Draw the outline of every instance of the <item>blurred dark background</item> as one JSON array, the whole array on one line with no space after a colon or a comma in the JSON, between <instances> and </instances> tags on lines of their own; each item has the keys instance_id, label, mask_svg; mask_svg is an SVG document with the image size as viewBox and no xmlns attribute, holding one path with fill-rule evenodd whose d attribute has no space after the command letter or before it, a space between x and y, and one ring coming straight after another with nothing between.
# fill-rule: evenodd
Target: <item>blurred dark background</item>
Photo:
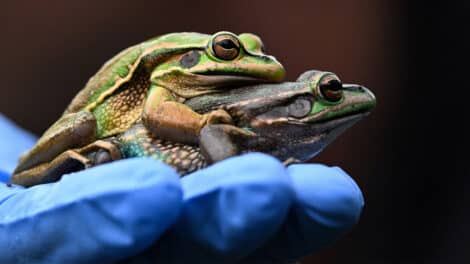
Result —
<instances>
[{"instance_id":1,"label":"blurred dark background","mask_svg":"<svg viewBox=\"0 0 470 264\"><path fill-rule=\"evenodd\" d=\"M465 166L466 156L458 151L467 149L468 143L462 120L455 122L453 118L464 111L464 104L456 103L465 97L465 62L463 54L469 46L464 44L469 25L464 15L469 13L468 1L374 1L370 0L274 1L93 1L18 1L3 1L0 13L1 51L0 74L0 111L27 129L39 135L58 118L71 99L104 62L122 49L157 35L169 32L192 31L211 33L224 29L238 33L253 32L262 37L268 53L274 55L285 65L290 81L307 69L329 70L338 74L343 81L363 84L371 89L378 97L378 105L374 113L348 131L317 157L313 161L342 167L355 178L363 191L367 203L360 222L346 237L324 250L306 258L304 263L470 263L470 214L468 186L469 168Z\"/></svg>"}]
</instances>

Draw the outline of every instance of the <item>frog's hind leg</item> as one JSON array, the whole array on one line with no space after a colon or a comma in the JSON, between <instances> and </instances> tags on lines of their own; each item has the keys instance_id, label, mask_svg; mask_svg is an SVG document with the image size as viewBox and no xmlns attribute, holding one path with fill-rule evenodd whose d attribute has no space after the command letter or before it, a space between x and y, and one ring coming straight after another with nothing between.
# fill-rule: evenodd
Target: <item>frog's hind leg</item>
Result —
<instances>
[{"instance_id":1,"label":"frog's hind leg","mask_svg":"<svg viewBox=\"0 0 470 264\"><path fill-rule=\"evenodd\" d=\"M93 142L96 138L97 125L95 117L91 112L85 111L79 111L81 112L67 114L63 116L47 130L32 149L21 157L18 165L14 172L15 174L32 168L39 165L50 161L66 150L84 146Z\"/></svg>"},{"instance_id":2,"label":"frog's hind leg","mask_svg":"<svg viewBox=\"0 0 470 264\"><path fill-rule=\"evenodd\" d=\"M64 173L68 173L81 170L91 166L91 161L87 158L79 154L73 150L69 150L64 152L55 158L50 162L46 162L38 165L30 169L22 171L13 175L11 179L12 183L21 185L28 187L39 184L53 182L59 180Z\"/></svg>"},{"instance_id":3,"label":"frog's hind leg","mask_svg":"<svg viewBox=\"0 0 470 264\"><path fill-rule=\"evenodd\" d=\"M89 168L93 166L109 162L115 160L119 160L121 157L118 147L109 141L99 140L80 149L67 150L55 158L50 162L46 162L29 169L13 175L11 181L16 184L22 185L28 187L43 183L53 182L59 180L62 175L65 174Z\"/></svg>"}]
</instances>

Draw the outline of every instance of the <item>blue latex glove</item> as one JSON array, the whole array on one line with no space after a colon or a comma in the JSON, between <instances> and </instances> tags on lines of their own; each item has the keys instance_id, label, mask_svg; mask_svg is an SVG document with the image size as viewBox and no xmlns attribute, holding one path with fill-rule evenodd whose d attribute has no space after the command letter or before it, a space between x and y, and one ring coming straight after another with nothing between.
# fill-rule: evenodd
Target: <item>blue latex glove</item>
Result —
<instances>
[{"instance_id":1,"label":"blue latex glove","mask_svg":"<svg viewBox=\"0 0 470 264\"><path fill-rule=\"evenodd\" d=\"M145 159L134 159L116 162L65 176L57 183L41 185L26 189L17 186L9 187L0 184L0 263L88 263L119 260L132 256L151 246L138 260L156 259L160 263L231 263L241 261L247 263L270 263L300 258L330 244L351 228L358 220L363 204L362 194L352 179L339 168L331 168L320 165L293 165L286 169L274 158L261 154L250 154L229 159L187 176L180 181L173 170L161 162ZM0 117L0 174L5 178L10 174L19 153L32 144L32 137L16 128Z\"/></svg>"}]
</instances>

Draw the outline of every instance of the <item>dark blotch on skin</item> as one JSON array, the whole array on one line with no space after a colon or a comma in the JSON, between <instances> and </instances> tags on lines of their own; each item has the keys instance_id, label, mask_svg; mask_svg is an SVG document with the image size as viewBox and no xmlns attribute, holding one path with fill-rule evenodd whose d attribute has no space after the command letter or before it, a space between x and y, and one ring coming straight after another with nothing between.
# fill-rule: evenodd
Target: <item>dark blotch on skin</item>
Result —
<instances>
[{"instance_id":1,"label":"dark blotch on skin","mask_svg":"<svg viewBox=\"0 0 470 264\"><path fill-rule=\"evenodd\" d=\"M198 63L200 58L200 54L196 51L192 51L192 52L186 54L181 58L180 63L182 67L186 68L190 68L197 64Z\"/></svg>"}]
</instances>

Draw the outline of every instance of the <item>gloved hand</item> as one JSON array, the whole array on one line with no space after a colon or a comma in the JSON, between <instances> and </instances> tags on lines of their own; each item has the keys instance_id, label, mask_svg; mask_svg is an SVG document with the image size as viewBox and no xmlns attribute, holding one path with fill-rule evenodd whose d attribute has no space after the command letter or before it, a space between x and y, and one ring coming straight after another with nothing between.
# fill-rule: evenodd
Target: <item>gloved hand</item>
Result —
<instances>
[{"instance_id":1,"label":"gloved hand","mask_svg":"<svg viewBox=\"0 0 470 264\"><path fill-rule=\"evenodd\" d=\"M352 179L340 169L317 165L293 165L286 169L278 160L263 154L249 154L223 161L203 170L191 174L179 180L173 169L160 162L147 159L132 159L115 162L65 176L57 183L45 184L26 189L18 186L9 187L0 183L0 263L101 263L124 259L137 254L147 248L146 252L133 260L140 263L151 258L158 263L272 263L298 259L333 242L352 227L358 220L363 204L362 194ZM31 146L34 139L0 117L0 176L5 180L11 172L20 153Z\"/></svg>"}]
</instances>

